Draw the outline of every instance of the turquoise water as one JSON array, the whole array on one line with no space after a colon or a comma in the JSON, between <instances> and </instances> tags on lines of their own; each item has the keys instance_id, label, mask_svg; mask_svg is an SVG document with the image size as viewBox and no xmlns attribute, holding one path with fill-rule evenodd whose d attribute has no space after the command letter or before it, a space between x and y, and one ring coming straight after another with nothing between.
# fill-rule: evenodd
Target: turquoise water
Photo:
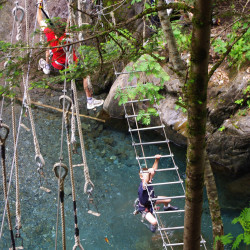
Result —
<instances>
[{"instance_id":1,"label":"turquoise water","mask_svg":"<svg viewBox=\"0 0 250 250\"><path fill-rule=\"evenodd\" d=\"M79 167L74 168L74 172L76 188L76 200L81 243L85 249L161 249L162 243L159 233L152 234L140 220L140 215L133 216L133 204L137 194L137 189L140 181L138 175L138 166L133 148L131 144L131 138L128 133L114 130L100 123L82 119L85 128L84 132L87 160L91 178L95 185L94 199L102 216L96 217L87 213L87 196L83 193L84 181L83 170ZM45 170L46 181L45 186L51 190L50 194L39 189L39 178L34 158L34 150L31 132L21 127L20 142L18 146L20 174L20 187L22 222L21 234L24 244L24 249L55 249L56 220L57 212L57 180L52 170L53 166L59 160L61 129L61 115L47 113L37 109L34 115L40 148L46 163ZM67 249L71 249L74 244L74 219L69 174L65 181L65 208ZM205 197L202 223L203 235L207 243L207 248L212 250L212 231L207 201ZM231 225L231 220L240 214L240 210L223 209L223 219L226 233L230 231L234 234L240 233L240 227ZM181 177L185 179L185 149L171 144L171 148L175 156L175 161L180 170ZM183 214L176 214L163 219L165 226L183 225ZM168 185L155 190L158 195L180 195L182 190ZM169 150L162 146L149 146L146 150L146 155L167 154ZM3 237L0 242L0 249L8 249L11 243L6 220ZM167 181L174 181L174 177L168 170L155 177L156 182ZM15 191L13 180L10 197L13 225L15 222ZM7 150L6 154L8 171L10 170L12 153L11 136L7 142ZM176 242L181 241L182 233L175 233L171 232L167 235ZM58 237L58 249L61 249L61 228L59 220ZM67 149L64 142L63 154L64 162L68 166L67 155ZM166 159L160 159L160 167L168 166L170 162ZM181 208L185 207L183 201L179 200L171 203ZM79 163L81 158L78 154L73 156L74 163ZM3 202L0 202L0 224L2 220ZM4 121L10 126L8 113L5 113ZM29 128L29 120L23 116L23 123ZM0 179L1 184L0 193L1 200L3 200L2 179ZM221 188L220 196L223 196L223 189ZM231 206L235 200L233 198ZM153 163L149 161L149 165Z\"/></svg>"}]
</instances>

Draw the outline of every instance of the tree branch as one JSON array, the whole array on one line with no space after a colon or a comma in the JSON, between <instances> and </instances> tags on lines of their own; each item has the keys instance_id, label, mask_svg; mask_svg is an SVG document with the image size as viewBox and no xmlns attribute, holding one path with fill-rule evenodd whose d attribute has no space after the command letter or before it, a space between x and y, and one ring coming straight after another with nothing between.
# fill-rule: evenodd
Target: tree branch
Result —
<instances>
[{"instance_id":1,"label":"tree branch","mask_svg":"<svg viewBox=\"0 0 250 250\"><path fill-rule=\"evenodd\" d=\"M208 75L208 82L212 76L217 68L221 65L221 64L231 51L233 47L244 35L247 31L249 27L249 25L246 29L245 28L239 37L238 35L238 38L229 46L228 46L227 50L222 56L219 60L211 69Z\"/></svg>"}]
</instances>

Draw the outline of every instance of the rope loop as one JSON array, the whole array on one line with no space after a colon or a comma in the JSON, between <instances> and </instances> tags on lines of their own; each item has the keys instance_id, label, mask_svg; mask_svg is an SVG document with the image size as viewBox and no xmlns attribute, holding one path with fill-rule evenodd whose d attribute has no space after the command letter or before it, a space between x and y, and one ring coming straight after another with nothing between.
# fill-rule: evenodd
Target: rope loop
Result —
<instances>
[{"instance_id":1,"label":"rope loop","mask_svg":"<svg viewBox=\"0 0 250 250\"><path fill-rule=\"evenodd\" d=\"M75 244L72 249L73 250L75 250L78 246L81 250L85 250L84 249L80 242L79 237L80 236L76 237L75 238Z\"/></svg>"},{"instance_id":2,"label":"rope loop","mask_svg":"<svg viewBox=\"0 0 250 250\"><path fill-rule=\"evenodd\" d=\"M0 126L0 143L3 145L5 142L9 134L9 126L5 125L7 124L1 123Z\"/></svg>"},{"instance_id":3,"label":"rope loop","mask_svg":"<svg viewBox=\"0 0 250 250\"><path fill-rule=\"evenodd\" d=\"M59 99L61 106L63 106L63 102L65 98L65 104L67 105L65 109L67 110L65 111L70 111L70 110L72 103L72 99L69 97L65 95L63 95L59 97Z\"/></svg>"},{"instance_id":4,"label":"rope loop","mask_svg":"<svg viewBox=\"0 0 250 250\"><path fill-rule=\"evenodd\" d=\"M53 168L53 170L55 174L56 177L59 178L61 179L59 180L64 180L67 175L68 171L68 170L67 166L63 163L59 162L60 163L56 163ZM62 167L64 169L64 173L60 175L58 170L60 170L58 169Z\"/></svg>"},{"instance_id":5,"label":"rope loop","mask_svg":"<svg viewBox=\"0 0 250 250\"><path fill-rule=\"evenodd\" d=\"M24 7L23 9L20 5L19 7L18 1L15 2L16 6L17 7L14 7L12 11L12 15L14 16L16 22L17 22L21 23L24 17L25 13ZM19 18L18 17L17 12L20 11L21 11L21 14Z\"/></svg>"},{"instance_id":6,"label":"rope loop","mask_svg":"<svg viewBox=\"0 0 250 250\"><path fill-rule=\"evenodd\" d=\"M86 181L84 187L84 192L91 195L92 192L94 188L94 185L90 179ZM88 186L91 186L89 189Z\"/></svg>"},{"instance_id":7,"label":"rope loop","mask_svg":"<svg viewBox=\"0 0 250 250\"><path fill-rule=\"evenodd\" d=\"M38 167L38 169L42 169L45 165L45 162L42 155L41 154L37 154L35 157L35 160Z\"/></svg>"}]
</instances>

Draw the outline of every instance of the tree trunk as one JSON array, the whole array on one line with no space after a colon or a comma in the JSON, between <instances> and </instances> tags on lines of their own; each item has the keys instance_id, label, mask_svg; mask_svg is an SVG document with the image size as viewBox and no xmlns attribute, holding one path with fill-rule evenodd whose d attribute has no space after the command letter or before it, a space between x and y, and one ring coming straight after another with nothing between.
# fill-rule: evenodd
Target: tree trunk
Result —
<instances>
[{"instance_id":1,"label":"tree trunk","mask_svg":"<svg viewBox=\"0 0 250 250\"><path fill-rule=\"evenodd\" d=\"M204 175L205 157L205 151L206 115L207 92L208 76L208 65L210 41L211 5L211 0L197 0L194 7L193 28L191 48L191 63L187 85L187 100L188 122L187 128L188 134L187 142L188 146L187 150L186 191L184 226L184 250L193 250L200 249L201 221L203 198Z\"/></svg>"},{"instance_id":2,"label":"tree trunk","mask_svg":"<svg viewBox=\"0 0 250 250\"><path fill-rule=\"evenodd\" d=\"M182 61L179 53L178 50L175 38L173 32L169 17L166 10L162 10L164 11L159 11L158 13L163 31L167 41L167 45L169 52L169 59L170 63L172 63L174 69L178 71L184 75L185 66L183 61ZM162 6L164 3L164 1L162 0L158 0L158 7Z\"/></svg>"},{"instance_id":3,"label":"tree trunk","mask_svg":"<svg viewBox=\"0 0 250 250\"><path fill-rule=\"evenodd\" d=\"M216 185L212 169L208 158L206 152L205 154L205 181L209 205L210 213L212 221L213 235L213 240L217 236L225 235L224 234L223 224L221 216L219 203L217 189L216 190ZM216 250L223 250L224 248L223 243L222 245L221 241L217 241L216 246Z\"/></svg>"}]
</instances>

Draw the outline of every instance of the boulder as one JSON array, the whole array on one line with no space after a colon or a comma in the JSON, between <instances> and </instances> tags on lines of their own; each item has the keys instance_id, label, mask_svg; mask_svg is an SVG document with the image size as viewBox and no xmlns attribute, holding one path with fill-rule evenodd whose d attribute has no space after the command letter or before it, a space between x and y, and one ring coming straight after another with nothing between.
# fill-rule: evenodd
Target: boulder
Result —
<instances>
[{"instance_id":1,"label":"boulder","mask_svg":"<svg viewBox=\"0 0 250 250\"><path fill-rule=\"evenodd\" d=\"M237 174L250 172L249 164L250 160L250 122L249 109L247 105L248 96L242 92L249 85L250 74L246 71L239 72L234 79L230 79L227 73L220 69L215 73L215 77L209 82L208 95L207 147L209 159L214 169L227 173ZM157 108L161 111L162 116L162 120L166 127L165 127L168 138L175 143L181 145L186 145L186 139L187 133L186 131L187 117L186 113L176 108L177 94L181 86L179 80L172 74L170 80L164 84L164 94L165 99L161 100ZM113 99L117 88L136 84L136 81L128 82L129 74L121 74L114 83L104 104L104 109L113 117L124 118L124 108L118 105L118 100ZM158 126L159 120L152 118L151 122L152 126ZM160 80L150 76L150 81L157 85ZM236 104L235 100L244 99L243 105ZM238 114L239 108L243 110L241 115ZM143 82L143 74L138 81ZM221 127L225 129L222 131L217 130ZM141 107L136 106L136 110ZM163 67L166 72L167 68ZM218 74L220 78L218 80Z\"/></svg>"}]
</instances>

